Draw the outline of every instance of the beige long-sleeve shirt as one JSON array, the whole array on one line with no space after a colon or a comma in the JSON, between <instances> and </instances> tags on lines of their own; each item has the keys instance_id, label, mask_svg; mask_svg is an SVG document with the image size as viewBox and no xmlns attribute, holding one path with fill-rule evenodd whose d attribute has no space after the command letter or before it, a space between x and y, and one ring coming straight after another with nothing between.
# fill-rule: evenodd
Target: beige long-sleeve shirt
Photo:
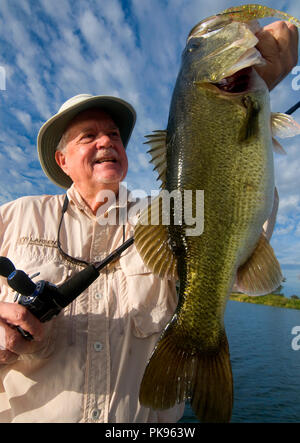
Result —
<instances>
[{"instance_id":1,"label":"beige long-sleeve shirt","mask_svg":"<svg viewBox=\"0 0 300 443\"><path fill-rule=\"evenodd\" d=\"M56 318L47 323L47 339L40 350L34 354L21 356L13 364L0 366L0 422L177 422L182 415L185 405L181 404L165 411L156 411L140 406L138 399L139 387L147 361L162 330L174 311L177 303L174 281L159 278L153 275L144 264L133 245L124 252L119 260L101 272L100 277ZM61 257L57 247L57 230L65 195L22 197L0 207L0 255L9 257L17 269L21 269L30 275L41 272L33 281L44 279L58 285L83 268ZM60 238L62 247L69 255L91 262L100 261L123 242L123 227L119 225L101 225L73 186L67 192L70 203L63 221ZM8 287L5 277L0 277L1 291L0 300L13 302L14 292ZM125 226L126 240L133 234L133 226L129 222ZM117 207L113 203L107 212Z\"/></svg>"}]
</instances>

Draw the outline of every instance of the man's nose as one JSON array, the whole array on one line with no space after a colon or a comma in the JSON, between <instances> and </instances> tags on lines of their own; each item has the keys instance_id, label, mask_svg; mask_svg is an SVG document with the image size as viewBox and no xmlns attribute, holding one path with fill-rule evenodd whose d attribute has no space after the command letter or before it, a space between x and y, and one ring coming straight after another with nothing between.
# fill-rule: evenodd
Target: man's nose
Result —
<instances>
[{"instance_id":1,"label":"man's nose","mask_svg":"<svg viewBox=\"0 0 300 443\"><path fill-rule=\"evenodd\" d=\"M104 147L111 147L113 144L110 136L106 134L103 134L99 136L96 141L96 146L99 150L100 149Z\"/></svg>"}]
</instances>

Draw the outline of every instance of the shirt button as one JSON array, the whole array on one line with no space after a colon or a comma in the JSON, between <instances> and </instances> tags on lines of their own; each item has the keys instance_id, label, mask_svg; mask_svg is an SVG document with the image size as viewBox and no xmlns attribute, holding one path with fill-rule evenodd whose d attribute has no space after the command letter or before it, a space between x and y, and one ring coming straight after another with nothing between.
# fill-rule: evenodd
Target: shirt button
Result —
<instances>
[{"instance_id":1,"label":"shirt button","mask_svg":"<svg viewBox=\"0 0 300 443\"><path fill-rule=\"evenodd\" d=\"M94 345L94 350L97 352L101 351L103 347L102 343L98 342L95 342Z\"/></svg>"},{"instance_id":2,"label":"shirt button","mask_svg":"<svg viewBox=\"0 0 300 443\"><path fill-rule=\"evenodd\" d=\"M102 298L102 294L98 293L96 294L95 295L95 299L99 300L100 299Z\"/></svg>"},{"instance_id":3,"label":"shirt button","mask_svg":"<svg viewBox=\"0 0 300 443\"><path fill-rule=\"evenodd\" d=\"M93 420L97 420L99 418L100 414L101 411L97 409L94 409L92 412L92 418Z\"/></svg>"}]
</instances>

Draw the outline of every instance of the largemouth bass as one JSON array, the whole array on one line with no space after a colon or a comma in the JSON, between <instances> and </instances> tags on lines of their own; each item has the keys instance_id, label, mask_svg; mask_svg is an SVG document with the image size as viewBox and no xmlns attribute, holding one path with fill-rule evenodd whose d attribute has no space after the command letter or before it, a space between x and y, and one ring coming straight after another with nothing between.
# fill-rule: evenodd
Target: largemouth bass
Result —
<instances>
[{"instance_id":1,"label":"largemouth bass","mask_svg":"<svg viewBox=\"0 0 300 443\"><path fill-rule=\"evenodd\" d=\"M178 200L172 200L169 225L163 223L163 205L161 195L142 213L135 230L135 244L145 263L156 273L162 276L178 277L180 283L178 307L164 330L147 365L140 389L140 404L157 409L168 408L189 398L196 416L203 422L225 422L230 420L233 402L233 387L229 348L224 325L224 314L227 300L235 281L239 291L252 295L260 295L270 292L279 286L282 280L280 266L270 245L263 227L276 205L274 181L273 146L278 150L282 149L277 141L271 142L274 135L291 136L300 133L300 127L289 115L270 113L268 87L253 67L264 62L256 47L258 40L255 35L258 24L253 19L269 16L276 16L290 20L298 26L300 22L284 13L259 5L248 5L234 8L202 21L191 30L182 57L182 62L172 97L167 130L157 131L149 137L151 158L162 182L162 192L182 192L182 207L178 208ZM186 205L196 211L196 190L204 190L204 232L200 235L193 235L184 217ZM185 197L186 189L194 192ZM153 216L157 218L157 224L153 223ZM182 216L178 218L178 210Z\"/></svg>"}]
</instances>

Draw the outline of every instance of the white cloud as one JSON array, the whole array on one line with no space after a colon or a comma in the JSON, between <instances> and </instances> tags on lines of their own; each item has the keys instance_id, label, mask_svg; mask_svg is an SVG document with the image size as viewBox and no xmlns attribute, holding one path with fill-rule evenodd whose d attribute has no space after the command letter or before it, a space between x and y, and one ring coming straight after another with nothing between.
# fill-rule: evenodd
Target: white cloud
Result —
<instances>
[{"instance_id":1,"label":"white cloud","mask_svg":"<svg viewBox=\"0 0 300 443\"><path fill-rule=\"evenodd\" d=\"M300 237L300 224L299 222L295 230L295 235L298 237Z\"/></svg>"},{"instance_id":2,"label":"white cloud","mask_svg":"<svg viewBox=\"0 0 300 443\"><path fill-rule=\"evenodd\" d=\"M72 7L71 9L72 2L69 0L51 0L53 1L45 0L39 0L42 10L47 14L57 23L65 25L67 23L68 25L73 18L72 16Z\"/></svg>"},{"instance_id":3,"label":"white cloud","mask_svg":"<svg viewBox=\"0 0 300 443\"><path fill-rule=\"evenodd\" d=\"M18 119L23 125L26 129L28 131L30 131L32 123L32 120L30 114L26 112L16 109L12 109L12 110Z\"/></svg>"},{"instance_id":4,"label":"white cloud","mask_svg":"<svg viewBox=\"0 0 300 443\"><path fill-rule=\"evenodd\" d=\"M138 160L140 165L142 169L147 169L149 166L149 157L146 155L141 153L139 154L138 155Z\"/></svg>"},{"instance_id":5,"label":"white cloud","mask_svg":"<svg viewBox=\"0 0 300 443\"><path fill-rule=\"evenodd\" d=\"M294 223L291 223L284 227L280 227L276 228L275 233L277 235L285 235L289 233L293 230L295 226Z\"/></svg>"},{"instance_id":6,"label":"white cloud","mask_svg":"<svg viewBox=\"0 0 300 443\"><path fill-rule=\"evenodd\" d=\"M300 209L299 203L300 199L300 196L298 195L293 194L280 200L279 207L279 214L287 215L288 214L298 212Z\"/></svg>"}]
</instances>

